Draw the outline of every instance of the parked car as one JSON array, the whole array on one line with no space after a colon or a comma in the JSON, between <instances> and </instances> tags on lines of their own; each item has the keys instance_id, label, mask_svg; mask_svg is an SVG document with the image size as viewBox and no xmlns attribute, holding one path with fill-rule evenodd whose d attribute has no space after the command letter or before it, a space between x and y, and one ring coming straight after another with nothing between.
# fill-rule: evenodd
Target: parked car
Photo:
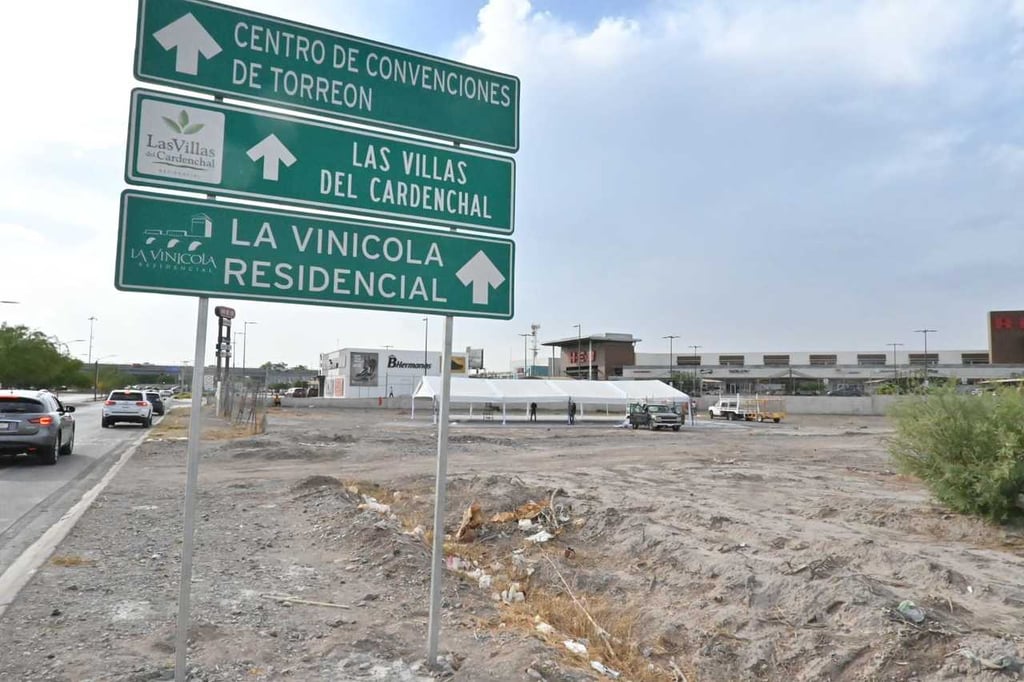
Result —
<instances>
[{"instance_id":1,"label":"parked car","mask_svg":"<svg viewBox=\"0 0 1024 682\"><path fill-rule=\"evenodd\" d=\"M831 396L861 397L865 395L864 391L860 387L852 386L843 386L833 390L828 391L826 395Z\"/></svg>"},{"instance_id":2,"label":"parked car","mask_svg":"<svg viewBox=\"0 0 1024 682\"><path fill-rule=\"evenodd\" d=\"M165 407L159 392L157 391L147 391L144 398L152 404L153 412L154 415L161 416L165 414Z\"/></svg>"},{"instance_id":3,"label":"parked car","mask_svg":"<svg viewBox=\"0 0 1024 682\"><path fill-rule=\"evenodd\" d=\"M174 394L174 391L170 389L163 389L158 392L162 400L163 399L172 398Z\"/></svg>"},{"instance_id":4,"label":"parked car","mask_svg":"<svg viewBox=\"0 0 1024 682\"><path fill-rule=\"evenodd\" d=\"M55 465L61 455L69 455L73 452L75 433L75 422L72 414L76 409L72 406L66 406L54 395L46 391L26 390L1 390L0 395L0 454L32 454L40 464Z\"/></svg>"},{"instance_id":5,"label":"parked car","mask_svg":"<svg viewBox=\"0 0 1024 682\"><path fill-rule=\"evenodd\" d=\"M300 398L307 397L307 389L302 387L291 387L286 390L284 394L287 397L291 397Z\"/></svg>"},{"instance_id":6,"label":"parked car","mask_svg":"<svg viewBox=\"0 0 1024 682\"><path fill-rule=\"evenodd\" d=\"M145 394L139 390L124 389L112 391L102 407L102 428L108 428L120 422L137 423L145 427L152 426L153 405L145 398Z\"/></svg>"}]
</instances>

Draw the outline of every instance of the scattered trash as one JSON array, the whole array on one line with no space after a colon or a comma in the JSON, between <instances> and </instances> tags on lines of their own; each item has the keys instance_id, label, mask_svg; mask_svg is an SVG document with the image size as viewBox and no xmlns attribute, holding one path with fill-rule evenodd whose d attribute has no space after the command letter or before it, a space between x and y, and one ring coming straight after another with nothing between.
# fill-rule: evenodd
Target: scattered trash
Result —
<instances>
[{"instance_id":1,"label":"scattered trash","mask_svg":"<svg viewBox=\"0 0 1024 682\"><path fill-rule=\"evenodd\" d=\"M525 601L525 595L522 591L518 582L512 582L507 589L501 592L500 597L502 602L510 604Z\"/></svg>"},{"instance_id":2,"label":"scattered trash","mask_svg":"<svg viewBox=\"0 0 1024 682\"><path fill-rule=\"evenodd\" d=\"M518 522L519 529L525 532L528 532L535 529L537 526L529 519L519 519Z\"/></svg>"},{"instance_id":3,"label":"scattered trash","mask_svg":"<svg viewBox=\"0 0 1024 682\"><path fill-rule=\"evenodd\" d=\"M564 551L564 555L566 559L572 559L576 556L576 551L571 547L567 546Z\"/></svg>"},{"instance_id":4,"label":"scattered trash","mask_svg":"<svg viewBox=\"0 0 1024 682\"><path fill-rule=\"evenodd\" d=\"M455 537L456 541L463 542L471 541L475 536L475 529L483 525L484 519L479 503L474 502L464 511L463 516Z\"/></svg>"},{"instance_id":5,"label":"scattered trash","mask_svg":"<svg viewBox=\"0 0 1024 682\"><path fill-rule=\"evenodd\" d=\"M535 544L538 544L546 542L554 538L554 535L543 529L531 536L527 537L527 540Z\"/></svg>"},{"instance_id":6,"label":"scattered trash","mask_svg":"<svg viewBox=\"0 0 1024 682\"><path fill-rule=\"evenodd\" d=\"M543 634L553 634L555 630L553 626L541 620L539 616L535 616L535 629Z\"/></svg>"},{"instance_id":7,"label":"scattered trash","mask_svg":"<svg viewBox=\"0 0 1024 682\"><path fill-rule=\"evenodd\" d=\"M350 606L341 604L326 602L308 600L285 595L267 594L260 594L262 598L273 600L278 602L285 606L292 604L290 603L345 609L351 608Z\"/></svg>"},{"instance_id":8,"label":"scattered trash","mask_svg":"<svg viewBox=\"0 0 1024 682\"><path fill-rule=\"evenodd\" d=\"M407 531L403 534L411 536L418 539L423 539L425 536L425 529L422 525L418 525L410 531Z\"/></svg>"},{"instance_id":9,"label":"scattered trash","mask_svg":"<svg viewBox=\"0 0 1024 682\"><path fill-rule=\"evenodd\" d=\"M610 668L598 661L591 661L590 664L593 669L600 673L604 674L613 679L618 679L621 675L621 673Z\"/></svg>"},{"instance_id":10,"label":"scattered trash","mask_svg":"<svg viewBox=\"0 0 1024 682\"><path fill-rule=\"evenodd\" d=\"M368 510L375 511L382 514L390 514L391 510L389 505L378 502L374 497L364 496L364 502L358 505L356 509L363 510Z\"/></svg>"},{"instance_id":11,"label":"scattered trash","mask_svg":"<svg viewBox=\"0 0 1024 682\"><path fill-rule=\"evenodd\" d=\"M904 600L898 605L897 610L905 619L915 624L919 624L925 620L925 614L924 610L918 607L911 600Z\"/></svg>"},{"instance_id":12,"label":"scattered trash","mask_svg":"<svg viewBox=\"0 0 1024 682\"><path fill-rule=\"evenodd\" d=\"M991 670L1004 670L1017 673L1024 673L1024 660L1014 655L1006 655L991 659L985 658L966 648L962 648L947 655L947 657L958 655L962 656L978 664L982 667Z\"/></svg>"},{"instance_id":13,"label":"scattered trash","mask_svg":"<svg viewBox=\"0 0 1024 682\"><path fill-rule=\"evenodd\" d=\"M548 506L547 502L538 503L531 500L519 507L514 511L498 513L491 517L490 521L494 523L505 523L515 521L522 519L534 519Z\"/></svg>"},{"instance_id":14,"label":"scattered trash","mask_svg":"<svg viewBox=\"0 0 1024 682\"><path fill-rule=\"evenodd\" d=\"M565 647L574 653L583 656L587 656L587 649L585 645L579 642L572 640L565 640L563 643Z\"/></svg>"}]
</instances>

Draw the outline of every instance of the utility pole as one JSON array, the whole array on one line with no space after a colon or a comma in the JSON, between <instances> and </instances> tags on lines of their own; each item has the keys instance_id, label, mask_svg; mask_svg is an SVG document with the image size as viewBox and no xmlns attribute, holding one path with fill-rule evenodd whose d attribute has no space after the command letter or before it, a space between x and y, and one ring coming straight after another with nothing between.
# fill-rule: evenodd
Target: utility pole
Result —
<instances>
[{"instance_id":1,"label":"utility pole","mask_svg":"<svg viewBox=\"0 0 1024 682\"><path fill-rule=\"evenodd\" d=\"M247 345L247 326L252 325L259 324L254 321L243 321L243 365L242 367L243 381L247 386L247 382L245 381L246 375Z\"/></svg>"},{"instance_id":2,"label":"utility pole","mask_svg":"<svg viewBox=\"0 0 1024 682\"><path fill-rule=\"evenodd\" d=\"M580 371L581 343L581 324L572 325L577 329L578 343L577 347L576 366L576 378L579 379Z\"/></svg>"},{"instance_id":3,"label":"utility pole","mask_svg":"<svg viewBox=\"0 0 1024 682\"><path fill-rule=\"evenodd\" d=\"M93 339L94 323L98 318L91 316L87 319L90 321L89 345L88 356L88 363L91 363L92 361Z\"/></svg>"},{"instance_id":4,"label":"utility pole","mask_svg":"<svg viewBox=\"0 0 1024 682\"><path fill-rule=\"evenodd\" d=\"M905 344L901 343L891 342L885 345L892 346L893 362L894 380L898 385L899 374L898 374L897 351L897 347L903 346Z\"/></svg>"},{"instance_id":5,"label":"utility pole","mask_svg":"<svg viewBox=\"0 0 1024 682\"><path fill-rule=\"evenodd\" d=\"M425 325L424 338L424 376L428 375L427 374L428 356L429 318L427 317L422 318Z\"/></svg>"},{"instance_id":6,"label":"utility pole","mask_svg":"<svg viewBox=\"0 0 1024 682\"><path fill-rule=\"evenodd\" d=\"M527 348L528 338L532 335L528 333L520 333L519 336L523 337L524 341L524 361L523 376L524 378L528 376L528 346Z\"/></svg>"},{"instance_id":7,"label":"utility pole","mask_svg":"<svg viewBox=\"0 0 1024 682\"><path fill-rule=\"evenodd\" d=\"M664 339L668 339L670 348L668 366L668 377L669 385L674 387L674 383L672 379L673 355L673 340L680 337L677 335L667 335L662 337Z\"/></svg>"},{"instance_id":8,"label":"utility pole","mask_svg":"<svg viewBox=\"0 0 1024 682\"><path fill-rule=\"evenodd\" d=\"M389 366L387 362L385 362L385 387L384 396L385 398L389 397L390 393L389 386ZM385 351L389 351L394 346L390 345L383 345Z\"/></svg>"},{"instance_id":9,"label":"utility pole","mask_svg":"<svg viewBox=\"0 0 1024 682\"><path fill-rule=\"evenodd\" d=\"M929 363L927 345L928 334L938 332L934 329L919 329L914 332L924 334L924 380L923 384L926 388L929 383Z\"/></svg>"},{"instance_id":10,"label":"utility pole","mask_svg":"<svg viewBox=\"0 0 1024 682\"><path fill-rule=\"evenodd\" d=\"M700 363L698 357L697 350L703 347L700 345L691 344L687 346L693 350L694 364L694 387L699 396L701 392L697 382L698 381L699 365Z\"/></svg>"}]
</instances>

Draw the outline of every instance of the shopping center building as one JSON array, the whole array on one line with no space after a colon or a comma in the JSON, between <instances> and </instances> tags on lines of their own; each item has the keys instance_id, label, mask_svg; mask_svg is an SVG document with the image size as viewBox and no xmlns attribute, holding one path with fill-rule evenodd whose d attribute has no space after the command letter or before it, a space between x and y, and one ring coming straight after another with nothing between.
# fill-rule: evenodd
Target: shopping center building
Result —
<instances>
[{"instance_id":1,"label":"shopping center building","mask_svg":"<svg viewBox=\"0 0 1024 682\"><path fill-rule=\"evenodd\" d=\"M662 353L636 352L636 345L642 340L625 333L607 333L558 339L541 344L552 349L551 375L599 380L630 379L652 379L671 380L687 389L704 393L824 393L844 390L868 393L893 380L954 379L965 384L1004 379L1024 378L1024 311L993 311L988 314L989 348L942 350L909 348L910 344L889 344L876 349L837 351L708 351L697 345L688 345L679 337L677 349ZM670 341L661 341L669 351Z\"/></svg>"}]
</instances>

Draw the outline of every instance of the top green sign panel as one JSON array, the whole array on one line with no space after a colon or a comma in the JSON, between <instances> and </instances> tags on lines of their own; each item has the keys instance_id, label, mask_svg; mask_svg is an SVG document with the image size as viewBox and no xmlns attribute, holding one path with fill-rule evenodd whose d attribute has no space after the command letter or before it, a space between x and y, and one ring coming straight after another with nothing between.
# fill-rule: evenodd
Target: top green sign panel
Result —
<instances>
[{"instance_id":1,"label":"top green sign panel","mask_svg":"<svg viewBox=\"0 0 1024 682\"><path fill-rule=\"evenodd\" d=\"M140 0L134 75L138 79L391 128L509 151L519 150L519 79L511 76L335 32L201 0Z\"/></svg>"}]
</instances>

